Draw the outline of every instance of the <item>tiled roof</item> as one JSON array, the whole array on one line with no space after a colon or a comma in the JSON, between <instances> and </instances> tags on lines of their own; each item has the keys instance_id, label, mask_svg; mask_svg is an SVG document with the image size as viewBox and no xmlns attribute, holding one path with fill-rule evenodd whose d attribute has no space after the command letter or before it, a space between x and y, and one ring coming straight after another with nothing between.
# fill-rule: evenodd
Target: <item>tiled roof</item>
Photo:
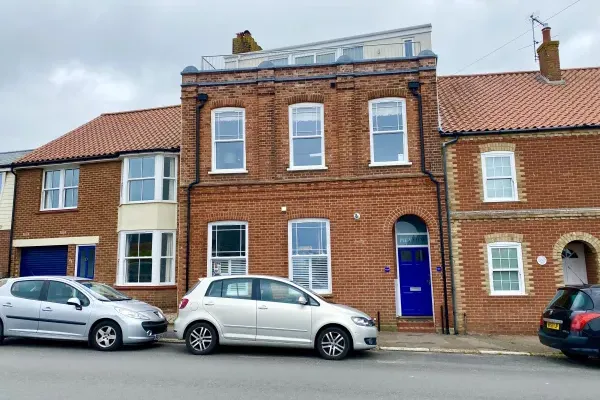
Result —
<instances>
[{"instance_id":1,"label":"tiled roof","mask_svg":"<svg viewBox=\"0 0 600 400\"><path fill-rule=\"evenodd\" d=\"M563 84L552 84L545 82L538 71L461 76L447 76L438 78L438 92L441 128L444 133L483 131L569 127L588 125L600 125L600 67L562 70Z\"/></svg>"},{"instance_id":2,"label":"tiled roof","mask_svg":"<svg viewBox=\"0 0 600 400\"><path fill-rule=\"evenodd\" d=\"M33 150L21 150L23 151L18 151L6 152L0 153L0 167L7 166L8 166L14 162L27 154Z\"/></svg>"},{"instance_id":3,"label":"tiled roof","mask_svg":"<svg viewBox=\"0 0 600 400\"><path fill-rule=\"evenodd\" d=\"M35 150L23 158L19 160L17 164L30 164L43 163L51 161L64 161L88 158L98 158L115 156L122 153L137 151L178 149L180 145L181 125L180 105L167 107L103 114L87 123Z\"/></svg>"}]
</instances>

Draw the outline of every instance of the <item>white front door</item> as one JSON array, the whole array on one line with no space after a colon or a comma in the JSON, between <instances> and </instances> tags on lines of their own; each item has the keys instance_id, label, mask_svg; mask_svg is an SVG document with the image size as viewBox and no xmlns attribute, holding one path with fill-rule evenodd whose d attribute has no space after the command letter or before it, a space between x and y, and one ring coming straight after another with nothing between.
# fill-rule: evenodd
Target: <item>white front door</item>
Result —
<instances>
[{"instance_id":1,"label":"white front door","mask_svg":"<svg viewBox=\"0 0 600 400\"><path fill-rule=\"evenodd\" d=\"M579 285L588 283L585 256L585 249L583 243L569 243L562 252L562 257L564 277L566 285Z\"/></svg>"}]
</instances>

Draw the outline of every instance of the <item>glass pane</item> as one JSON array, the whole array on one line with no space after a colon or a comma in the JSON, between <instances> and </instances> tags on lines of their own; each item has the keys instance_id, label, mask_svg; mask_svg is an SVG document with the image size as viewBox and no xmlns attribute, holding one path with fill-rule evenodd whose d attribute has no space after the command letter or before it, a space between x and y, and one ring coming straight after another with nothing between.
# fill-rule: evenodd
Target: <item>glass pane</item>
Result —
<instances>
[{"instance_id":1,"label":"glass pane","mask_svg":"<svg viewBox=\"0 0 600 400\"><path fill-rule=\"evenodd\" d=\"M222 296L229 298L234 298L250 300L252 297L252 279L227 279L223 281Z\"/></svg>"},{"instance_id":2,"label":"glass pane","mask_svg":"<svg viewBox=\"0 0 600 400\"><path fill-rule=\"evenodd\" d=\"M144 283L148 283L152 281L152 260L150 259L140 259L139 262L139 281L137 282Z\"/></svg>"},{"instance_id":3,"label":"glass pane","mask_svg":"<svg viewBox=\"0 0 600 400\"><path fill-rule=\"evenodd\" d=\"M59 204L59 191L60 190L56 189L54 190L50 190L45 192L44 207L46 209L51 209L58 208Z\"/></svg>"},{"instance_id":4,"label":"glass pane","mask_svg":"<svg viewBox=\"0 0 600 400\"><path fill-rule=\"evenodd\" d=\"M512 171L511 164L509 156L495 156L493 157L486 157L486 174L488 178L499 177L512 177Z\"/></svg>"},{"instance_id":5,"label":"glass pane","mask_svg":"<svg viewBox=\"0 0 600 400\"><path fill-rule=\"evenodd\" d=\"M164 177L169 177L174 178L175 176L175 158L171 157L165 157L164 160Z\"/></svg>"},{"instance_id":6,"label":"glass pane","mask_svg":"<svg viewBox=\"0 0 600 400\"><path fill-rule=\"evenodd\" d=\"M138 158L131 158L133 159L129 159L129 172L128 174L129 178L141 178L142 176L142 159Z\"/></svg>"},{"instance_id":7,"label":"glass pane","mask_svg":"<svg viewBox=\"0 0 600 400\"><path fill-rule=\"evenodd\" d=\"M246 225L214 225L212 228L213 233L212 252L213 256L220 257L245 256L245 245Z\"/></svg>"},{"instance_id":8,"label":"glass pane","mask_svg":"<svg viewBox=\"0 0 600 400\"><path fill-rule=\"evenodd\" d=\"M142 177L154 177L155 173L155 161L154 157L144 157L142 160Z\"/></svg>"},{"instance_id":9,"label":"glass pane","mask_svg":"<svg viewBox=\"0 0 600 400\"><path fill-rule=\"evenodd\" d=\"M78 186L79 182L79 168L75 168L77 169L73 169L73 186Z\"/></svg>"},{"instance_id":10,"label":"glass pane","mask_svg":"<svg viewBox=\"0 0 600 400\"><path fill-rule=\"evenodd\" d=\"M126 241L125 256L128 257L135 257L139 256L139 234L127 234L126 237Z\"/></svg>"},{"instance_id":11,"label":"glass pane","mask_svg":"<svg viewBox=\"0 0 600 400\"><path fill-rule=\"evenodd\" d=\"M163 258L161 259L160 270L160 282L163 283L169 283L174 281L172 275L172 271L173 259L171 258Z\"/></svg>"},{"instance_id":12,"label":"glass pane","mask_svg":"<svg viewBox=\"0 0 600 400\"><path fill-rule=\"evenodd\" d=\"M413 49L413 41L411 40L406 40L404 43L404 56L407 57L413 57L414 54Z\"/></svg>"},{"instance_id":13,"label":"glass pane","mask_svg":"<svg viewBox=\"0 0 600 400\"><path fill-rule=\"evenodd\" d=\"M317 136L321 135L322 127L321 114L320 107L299 107L293 109L292 115L293 131L292 133L293 137L304 137Z\"/></svg>"},{"instance_id":14,"label":"glass pane","mask_svg":"<svg viewBox=\"0 0 600 400\"><path fill-rule=\"evenodd\" d=\"M72 186L73 180L73 170L71 169L66 169L65 172L65 187L67 187Z\"/></svg>"},{"instance_id":15,"label":"glass pane","mask_svg":"<svg viewBox=\"0 0 600 400\"><path fill-rule=\"evenodd\" d=\"M288 65L288 58L287 56L285 57L268 60L273 63L274 66L283 66Z\"/></svg>"},{"instance_id":16,"label":"glass pane","mask_svg":"<svg viewBox=\"0 0 600 400\"><path fill-rule=\"evenodd\" d=\"M319 63L333 63L336 61L335 58L335 52L330 53L320 54L316 56L316 62Z\"/></svg>"},{"instance_id":17,"label":"glass pane","mask_svg":"<svg viewBox=\"0 0 600 400\"><path fill-rule=\"evenodd\" d=\"M428 238L427 234L413 234L415 235L407 234L397 234L397 246L415 246L419 245L419 246L428 244Z\"/></svg>"},{"instance_id":18,"label":"glass pane","mask_svg":"<svg viewBox=\"0 0 600 400\"><path fill-rule=\"evenodd\" d=\"M520 287L518 275L518 271L505 271L503 272L493 272L493 286L494 290L511 291L519 291Z\"/></svg>"},{"instance_id":19,"label":"glass pane","mask_svg":"<svg viewBox=\"0 0 600 400\"><path fill-rule=\"evenodd\" d=\"M74 188L76 189L65 189L64 200L64 207L77 207L78 189Z\"/></svg>"},{"instance_id":20,"label":"glass pane","mask_svg":"<svg viewBox=\"0 0 600 400\"><path fill-rule=\"evenodd\" d=\"M136 180L134 181L130 181L129 184L129 197L128 201L141 201L142 199L142 181L140 180Z\"/></svg>"},{"instance_id":21,"label":"glass pane","mask_svg":"<svg viewBox=\"0 0 600 400\"><path fill-rule=\"evenodd\" d=\"M162 200L174 201L175 197L175 180L171 179L163 179L163 189Z\"/></svg>"},{"instance_id":22,"label":"glass pane","mask_svg":"<svg viewBox=\"0 0 600 400\"><path fill-rule=\"evenodd\" d=\"M244 165L244 145L242 141L235 142L224 142L216 143L216 169L220 170L225 169L243 169Z\"/></svg>"},{"instance_id":23,"label":"glass pane","mask_svg":"<svg viewBox=\"0 0 600 400\"><path fill-rule=\"evenodd\" d=\"M343 50L343 55L348 55L351 59L356 60L361 60L364 58L363 55L363 47L361 46L355 46L357 47L345 48Z\"/></svg>"},{"instance_id":24,"label":"glass pane","mask_svg":"<svg viewBox=\"0 0 600 400\"><path fill-rule=\"evenodd\" d=\"M130 260L126 260L126 270L127 282L130 283L134 283L139 282L139 275L140 263L138 259L128 259Z\"/></svg>"},{"instance_id":25,"label":"glass pane","mask_svg":"<svg viewBox=\"0 0 600 400\"><path fill-rule=\"evenodd\" d=\"M404 161L403 134L401 133L393 133L389 134L373 134L373 144L374 162L393 162Z\"/></svg>"},{"instance_id":26,"label":"glass pane","mask_svg":"<svg viewBox=\"0 0 600 400\"><path fill-rule=\"evenodd\" d=\"M323 157L321 145L322 145L322 141L320 137L316 138L308 138L293 139L293 166L315 166L322 165Z\"/></svg>"},{"instance_id":27,"label":"glass pane","mask_svg":"<svg viewBox=\"0 0 600 400\"><path fill-rule=\"evenodd\" d=\"M60 282L51 281L48 286L47 301L50 302L62 304L66 304L70 298L76 297L76 289L64 283Z\"/></svg>"},{"instance_id":28,"label":"glass pane","mask_svg":"<svg viewBox=\"0 0 600 400\"><path fill-rule=\"evenodd\" d=\"M292 257L292 280L299 285L310 289L309 271L310 269L310 259L306 257Z\"/></svg>"},{"instance_id":29,"label":"glass pane","mask_svg":"<svg viewBox=\"0 0 600 400\"><path fill-rule=\"evenodd\" d=\"M301 223L292 223L292 255L327 254L327 239L326 222L303 222Z\"/></svg>"},{"instance_id":30,"label":"glass pane","mask_svg":"<svg viewBox=\"0 0 600 400\"><path fill-rule=\"evenodd\" d=\"M208 297L221 297L222 283L222 281L217 281L212 283L207 292L205 296Z\"/></svg>"},{"instance_id":31,"label":"glass pane","mask_svg":"<svg viewBox=\"0 0 600 400\"><path fill-rule=\"evenodd\" d=\"M403 130L403 120L401 103L397 101L392 101L388 102L372 103L373 132L377 132L396 131Z\"/></svg>"},{"instance_id":32,"label":"glass pane","mask_svg":"<svg viewBox=\"0 0 600 400\"><path fill-rule=\"evenodd\" d=\"M426 259L425 258L424 250L416 250L415 253L415 261L422 262Z\"/></svg>"},{"instance_id":33,"label":"glass pane","mask_svg":"<svg viewBox=\"0 0 600 400\"><path fill-rule=\"evenodd\" d=\"M45 172L45 184L44 186L46 189L53 188L53 182L54 171L49 171ZM58 187L58 186L59 185L55 186Z\"/></svg>"},{"instance_id":34,"label":"glass pane","mask_svg":"<svg viewBox=\"0 0 600 400\"><path fill-rule=\"evenodd\" d=\"M139 234L139 257L151 257L152 255L152 233L142 233L144 234Z\"/></svg>"},{"instance_id":35,"label":"glass pane","mask_svg":"<svg viewBox=\"0 0 600 400\"><path fill-rule=\"evenodd\" d=\"M161 256L164 257L172 257L173 255L173 233L162 233L161 250Z\"/></svg>"},{"instance_id":36,"label":"glass pane","mask_svg":"<svg viewBox=\"0 0 600 400\"><path fill-rule=\"evenodd\" d=\"M52 187L55 188L59 188L60 186L60 176L61 172L59 171L54 171L52 175Z\"/></svg>"},{"instance_id":37,"label":"glass pane","mask_svg":"<svg viewBox=\"0 0 600 400\"><path fill-rule=\"evenodd\" d=\"M261 300L264 301L292 304L298 304L298 300L301 296L305 296L299 290L289 285L280 282L262 279L260 281L260 290Z\"/></svg>"},{"instance_id":38,"label":"glass pane","mask_svg":"<svg viewBox=\"0 0 600 400\"><path fill-rule=\"evenodd\" d=\"M508 178L503 179L487 179L487 198L513 198L513 188L512 179Z\"/></svg>"},{"instance_id":39,"label":"glass pane","mask_svg":"<svg viewBox=\"0 0 600 400\"><path fill-rule=\"evenodd\" d=\"M408 234L421 233L427 233L427 229L426 225L422 219L415 215L407 215L400 218L396 224L396 233Z\"/></svg>"},{"instance_id":40,"label":"glass pane","mask_svg":"<svg viewBox=\"0 0 600 400\"><path fill-rule=\"evenodd\" d=\"M215 140L239 140L243 139L243 115L242 111L223 111L215 113Z\"/></svg>"},{"instance_id":41,"label":"glass pane","mask_svg":"<svg viewBox=\"0 0 600 400\"><path fill-rule=\"evenodd\" d=\"M412 260L412 254L410 250L401 250L400 253L400 258L402 262L411 262Z\"/></svg>"},{"instance_id":42,"label":"glass pane","mask_svg":"<svg viewBox=\"0 0 600 400\"><path fill-rule=\"evenodd\" d=\"M312 55L306 55L308 56L303 56L295 57L295 64L298 65L305 65L314 64L314 56Z\"/></svg>"},{"instance_id":43,"label":"glass pane","mask_svg":"<svg viewBox=\"0 0 600 400\"><path fill-rule=\"evenodd\" d=\"M142 183L142 200L145 201L150 201L154 200L155 190L155 180L153 179L146 179L141 181Z\"/></svg>"}]
</instances>

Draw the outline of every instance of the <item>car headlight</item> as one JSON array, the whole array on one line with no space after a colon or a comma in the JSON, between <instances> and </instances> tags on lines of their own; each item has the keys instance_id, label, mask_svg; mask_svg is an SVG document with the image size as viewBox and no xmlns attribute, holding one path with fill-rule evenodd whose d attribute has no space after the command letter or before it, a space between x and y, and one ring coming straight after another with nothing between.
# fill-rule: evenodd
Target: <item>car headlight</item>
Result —
<instances>
[{"instance_id":1,"label":"car headlight","mask_svg":"<svg viewBox=\"0 0 600 400\"><path fill-rule=\"evenodd\" d=\"M363 317L351 317L352 321L357 325L361 326L366 327L374 326L374 322L372 319Z\"/></svg>"},{"instance_id":2,"label":"car headlight","mask_svg":"<svg viewBox=\"0 0 600 400\"><path fill-rule=\"evenodd\" d=\"M142 314L128 309L117 307L115 307L115 310L122 315L130 318L144 320L149 320L150 318Z\"/></svg>"}]
</instances>

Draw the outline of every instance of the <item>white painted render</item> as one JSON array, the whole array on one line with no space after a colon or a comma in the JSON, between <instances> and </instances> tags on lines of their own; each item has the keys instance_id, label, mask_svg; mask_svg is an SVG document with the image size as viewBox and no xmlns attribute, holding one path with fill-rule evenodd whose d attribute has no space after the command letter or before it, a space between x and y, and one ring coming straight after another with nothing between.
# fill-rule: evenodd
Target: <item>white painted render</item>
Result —
<instances>
[{"instance_id":1,"label":"white painted render","mask_svg":"<svg viewBox=\"0 0 600 400\"><path fill-rule=\"evenodd\" d=\"M119 207L118 216L118 226L117 231L132 231L155 230L177 230L177 203L153 202L146 203L123 204Z\"/></svg>"},{"instance_id":2,"label":"white painted render","mask_svg":"<svg viewBox=\"0 0 600 400\"><path fill-rule=\"evenodd\" d=\"M13 247L19 247L17 248L28 247L50 246L67 245L84 245L99 244L100 236L79 236L77 237L65 237L51 238L29 239L18 239L13 241Z\"/></svg>"}]
</instances>

